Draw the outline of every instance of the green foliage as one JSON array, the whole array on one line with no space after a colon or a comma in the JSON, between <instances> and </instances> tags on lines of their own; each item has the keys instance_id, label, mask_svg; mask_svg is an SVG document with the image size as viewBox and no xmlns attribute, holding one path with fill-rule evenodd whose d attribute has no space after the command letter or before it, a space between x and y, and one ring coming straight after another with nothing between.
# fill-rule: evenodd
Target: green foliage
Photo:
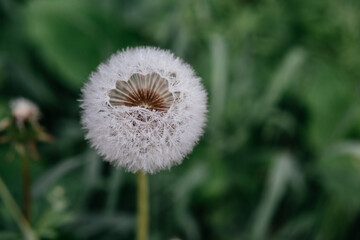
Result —
<instances>
[{"instance_id":1,"label":"green foliage","mask_svg":"<svg viewBox=\"0 0 360 240\"><path fill-rule=\"evenodd\" d=\"M60 75L61 80L76 91L81 87L84 81L100 62L105 60L109 55L118 49L133 45L139 44L139 40L136 38L135 34L128 30L119 23L114 13L107 12L87 1L49 1L40 0L30 2L25 9L25 26L29 39L42 54L47 67Z\"/></svg>"},{"instance_id":2,"label":"green foliage","mask_svg":"<svg viewBox=\"0 0 360 240\"><path fill-rule=\"evenodd\" d=\"M205 135L182 165L149 177L150 184L151 240L178 238L196 240L209 239L287 239L360 239L359 223L360 215L360 96L359 92L360 62L360 2L355 0L252 1L216 0L177 1L53 0L14 1L0 0L0 120L9 116L9 100L22 95L38 104L43 114L41 122L56 140L53 144L39 144L41 160L32 163L34 218L29 222L41 239L133 239L135 226L135 177L102 161L84 140L79 120L78 100L81 86L98 65L116 51L130 46L151 45L169 49L189 63L203 80L209 94L209 119ZM17 202L21 206L20 160L10 152L8 144L0 144L0 176ZM9 211L0 199L0 239L21 239L21 234Z\"/></svg>"}]
</instances>

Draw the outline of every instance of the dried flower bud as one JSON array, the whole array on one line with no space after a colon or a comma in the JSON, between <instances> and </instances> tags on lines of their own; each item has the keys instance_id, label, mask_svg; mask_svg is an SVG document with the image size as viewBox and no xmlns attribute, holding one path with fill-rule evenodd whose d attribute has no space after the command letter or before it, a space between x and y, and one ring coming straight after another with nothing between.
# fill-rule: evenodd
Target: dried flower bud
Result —
<instances>
[{"instance_id":1,"label":"dried flower bud","mask_svg":"<svg viewBox=\"0 0 360 240\"><path fill-rule=\"evenodd\" d=\"M28 100L23 98L18 98L10 102L11 114L12 115L0 120L0 143L5 143L9 142L20 155L28 154L25 151L29 151L30 156L34 159L39 159L39 154L37 150L36 143L38 141L42 141L49 142L53 141L53 137L47 133L38 121L40 117L40 110L35 104Z\"/></svg>"},{"instance_id":2,"label":"dried flower bud","mask_svg":"<svg viewBox=\"0 0 360 240\"><path fill-rule=\"evenodd\" d=\"M35 104L28 100L23 98L19 98L14 100L10 103L12 114L12 115L15 119L18 127L23 129L24 125L25 120L26 121L37 122L40 116L40 112L38 107Z\"/></svg>"},{"instance_id":3,"label":"dried flower bud","mask_svg":"<svg viewBox=\"0 0 360 240\"><path fill-rule=\"evenodd\" d=\"M168 169L175 164L180 164L185 156L190 152L202 134L206 119L206 93L201 83L201 79L195 76L194 72L190 66L169 52L151 47L143 47L130 49L114 54L105 64L101 64L96 71L90 77L90 81L83 87L82 112L82 124L87 132L86 137L102 157L117 166L121 166L132 172L142 171L150 173L156 172L162 169Z\"/></svg>"}]
</instances>

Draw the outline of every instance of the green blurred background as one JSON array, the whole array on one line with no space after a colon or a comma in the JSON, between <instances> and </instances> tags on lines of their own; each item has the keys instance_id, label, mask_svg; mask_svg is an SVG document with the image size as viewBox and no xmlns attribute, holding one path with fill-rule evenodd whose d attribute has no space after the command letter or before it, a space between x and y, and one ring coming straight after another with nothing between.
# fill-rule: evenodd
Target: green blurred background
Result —
<instances>
[{"instance_id":1,"label":"green blurred background","mask_svg":"<svg viewBox=\"0 0 360 240\"><path fill-rule=\"evenodd\" d=\"M205 133L199 144L180 166L150 176L151 240L159 240L177 238L184 240L219 240L360 239L360 0L211 0L153 1L81 0L0 0L0 119L9 115L9 100L23 95L37 104L42 112L41 124L54 136L56 142L39 144L41 160L32 162L33 190L33 216L31 224L42 239L91 240L134 239L136 204L136 187L135 176L101 161L85 140L79 121L79 107L80 89L96 66L116 51L131 46L150 45L171 50L191 65L202 79L209 94L209 118ZM21 206L21 187L20 162L17 156L12 154L8 144L1 144L0 149L0 175L17 201ZM19 230L5 205L0 200L0 240L22 239Z\"/></svg>"}]
</instances>

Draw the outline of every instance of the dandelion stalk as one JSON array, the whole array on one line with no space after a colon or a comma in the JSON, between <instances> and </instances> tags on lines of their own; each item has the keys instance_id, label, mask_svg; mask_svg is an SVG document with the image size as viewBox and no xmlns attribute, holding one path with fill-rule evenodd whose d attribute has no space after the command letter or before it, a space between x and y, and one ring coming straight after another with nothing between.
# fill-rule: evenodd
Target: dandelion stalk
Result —
<instances>
[{"instance_id":1,"label":"dandelion stalk","mask_svg":"<svg viewBox=\"0 0 360 240\"><path fill-rule=\"evenodd\" d=\"M0 178L0 195L6 207L10 212L22 233L25 240L36 240L38 239L36 235L32 229L29 223L26 219L22 214L18 206L15 201L11 195L11 194L4 183L1 177Z\"/></svg>"},{"instance_id":2,"label":"dandelion stalk","mask_svg":"<svg viewBox=\"0 0 360 240\"><path fill-rule=\"evenodd\" d=\"M27 157L25 149L23 150L21 155L22 159L22 181L23 201L23 210L24 216L29 222L31 219L31 182L30 167L30 163L28 157Z\"/></svg>"},{"instance_id":3,"label":"dandelion stalk","mask_svg":"<svg viewBox=\"0 0 360 240\"><path fill-rule=\"evenodd\" d=\"M137 174L137 207L137 223L136 240L147 240L148 238L149 216L148 195L148 183L146 174L140 171Z\"/></svg>"}]
</instances>

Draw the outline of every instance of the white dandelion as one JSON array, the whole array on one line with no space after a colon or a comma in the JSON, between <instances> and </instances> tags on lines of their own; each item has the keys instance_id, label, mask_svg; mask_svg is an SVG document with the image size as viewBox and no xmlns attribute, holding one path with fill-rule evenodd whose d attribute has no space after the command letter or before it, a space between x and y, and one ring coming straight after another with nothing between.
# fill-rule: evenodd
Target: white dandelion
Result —
<instances>
[{"instance_id":1,"label":"white dandelion","mask_svg":"<svg viewBox=\"0 0 360 240\"><path fill-rule=\"evenodd\" d=\"M140 47L115 53L106 63L100 65L96 72L92 73L88 82L82 90L83 96L81 106L82 110L82 123L86 131L86 138L104 159L118 166L124 167L129 171L134 172L141 171L151 173L164 169L169 169L172 165L180 164L185 156L190 153L202 134L206 119L206 105L207 97L200 78L196 76L191 67L168 51L150 47Z\"/></svg>"}]
</instances>

